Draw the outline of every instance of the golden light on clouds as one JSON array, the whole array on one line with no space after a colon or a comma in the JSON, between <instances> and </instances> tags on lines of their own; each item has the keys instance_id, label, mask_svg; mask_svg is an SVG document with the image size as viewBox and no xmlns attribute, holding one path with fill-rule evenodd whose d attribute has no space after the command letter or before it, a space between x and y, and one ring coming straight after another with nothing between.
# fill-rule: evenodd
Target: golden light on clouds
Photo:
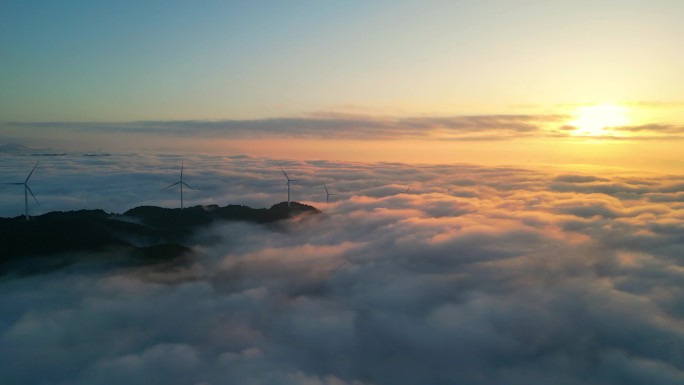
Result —
<instances>
[{"instance_id":1,"label":"golden light on clouds","mask_svg":"<svg viewBox=\"0 0 684 385\"><path fill-rule=\"evenodd\" d=\"M599 105L579 106L574 114L574 120L567 123L577 128L576 135L595 136L599 136L603 135L606 128L624 126L630 124L631 120L628 116L630 111L627 107L611 104L601 104Z\"/></svg>"}]
</instances>

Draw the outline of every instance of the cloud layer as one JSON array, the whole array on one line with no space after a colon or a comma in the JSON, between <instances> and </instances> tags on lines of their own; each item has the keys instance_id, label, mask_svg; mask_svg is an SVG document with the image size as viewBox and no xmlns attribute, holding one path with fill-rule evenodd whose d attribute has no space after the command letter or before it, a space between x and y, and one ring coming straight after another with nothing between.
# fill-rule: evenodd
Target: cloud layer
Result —
<instances>
[{"instance_id":1,"label":"cloud layer","mask_svg":"<svg viewBox=\"0 0 684 385\"><path fill-rule=\"evenodd\" d=\"M362 115L328 112L321 112L299 117L282 117L259 119L231 120L182 120L115 122L6 122L4 129L16 135L22 135L15 132L17 128L24 130L49 130L54 134L58 132L63 135L86 134L149 135L160 138L171 135L175 137L227 139L257 139L272 138L371 140L407 140L478 141L482 142L524 139L550 139L585 140L589 138L600 140L676 140L684 138L684 126L674 123L647 123L603 128L602 133L587 133L568 123L572 116L560 114L500 114L444 116L415 116L401 117Z\"/></svg>"},{"instance_id":2,"label":"cloud layer","mask_svg":"<svg viewBox=\"0 0 684 385\"><path fill-rule=\"evenodd\" d=\"M360 139L390 140L401 139L484 140L501 140L542 134L545 126L550 123L560 123L568 116L560 115L473 115L442 117L431 116L409 117L392 117L327 113L317 113L305 117L240 120L222 120L146 121L111 123L53 122L15 122L12 126L28 128L46 128L82 132L156 134L188 136L205 136L227 138L262 138L266 137Z\"/></svg>"},{"instance_id":3,"label":"cloud layer","mask_svg":"<svg viewBox=\"0 0 684 385\"><path fill-rule=\"evenodd\" d=\"M472 165L409 165L390 163L293 162L245 157L184 157L187 182L201 191L191 203L247 203L264 206L284 199L281 164L298 182L293 197L325 209L322 215L294 220L274 228L229 222L207 229L194 240L197 257L185 265L107 270L94 263L48 274L0 281L0 379L2 383L139 384L448 384L678 384L684 381L683 267L680 260L684 247L684 178L611 172L599 175ZM180 157L131 155L102 157L53 156L38 167L32 187L46 210L99 207L118 212L137 204L177 205L177 197L157 190L175 181ZM32 166L34 158L4 157L3 175L22 180L22 169ZM2 191L2 212L17 215L22 212L20 192ZM339 195L327 206L322 182Z\"/></svg>"}]
</instances>

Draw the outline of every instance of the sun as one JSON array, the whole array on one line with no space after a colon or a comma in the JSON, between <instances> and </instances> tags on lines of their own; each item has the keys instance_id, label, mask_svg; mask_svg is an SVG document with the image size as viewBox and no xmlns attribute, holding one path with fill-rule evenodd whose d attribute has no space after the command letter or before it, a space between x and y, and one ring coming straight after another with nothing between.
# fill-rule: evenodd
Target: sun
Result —
<instances>
[{"instance_id":1,"label":"sun","mask_svg":"<svg viewBox=\"0 0 684 385\"><path fill-rule=\"evenodd\" d=\"M628 117L628 108L621 106L610 104L603 104L599 105L582 106L577 109L574 115L575 119L567 123L577 128L576 135L595 136L599 136L605 134L604 129L611 127L615 127L627 125L630 121Z\"/></svg>"}]
</instances>

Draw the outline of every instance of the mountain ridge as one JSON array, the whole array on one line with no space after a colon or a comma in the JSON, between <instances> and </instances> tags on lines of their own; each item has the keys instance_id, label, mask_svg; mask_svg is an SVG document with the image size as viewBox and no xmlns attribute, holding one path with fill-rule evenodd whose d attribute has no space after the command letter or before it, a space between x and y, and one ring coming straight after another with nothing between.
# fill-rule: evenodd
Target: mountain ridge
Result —
<instances>
[{"instance_id":1,"label":"mountain ridge","mask_svg":"<svg viewBox=\"0 0 684 385\"><path fill-rule=\"evenodd\" d=\"M100 209L65 211L54 211L33 217L28 221L22 216L11 218L0 218L0 276L17 266L25 267L32 262L47 258L54 262L55 258L62 260L68 256L66 265L71 263L75 255L84 254L84 258L92 252L112 252L133 257L139 263L151 263L170 260L192 252L186 243L197 230L221 221L240 221L265 225L301 215L321 213L317 208L294 201L290 206L284 201L267 208L253 208L242 205L225 205L194 206L182 209L151 206L139 206L128 210L122 214L108 213Z\"/></svg>"}]
</instances>

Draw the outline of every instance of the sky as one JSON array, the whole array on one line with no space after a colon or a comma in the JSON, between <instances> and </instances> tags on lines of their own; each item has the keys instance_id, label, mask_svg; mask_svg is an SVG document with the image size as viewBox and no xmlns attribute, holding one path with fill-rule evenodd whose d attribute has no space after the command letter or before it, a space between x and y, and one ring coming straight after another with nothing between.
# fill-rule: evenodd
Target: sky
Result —
<instances>
[{"instance_id":1,"label":"sky","mask_svg":"<svg viewBox=\"0 0 684 385\"><path fill-rule=\"evenodd\" d=\"M292 199L321 208L321 215L297 217L269 227L231 221L202 228L187 242L192 254L166 265L113 267L105 254L53 271L27 276L0 273L0 383L16 384L373 385L455 384L664 385L684 384L684 265L684 83L680 82L684 59L684 2L678 0L470 1L9 1L0 1L0 184L0 217L38 216L50 212L96 208L118 214L137 206L179 207L179 190L161 189L177 181L183 164L186 206L240 204L264 208L287 199L282 168L292 179ZM25 206L23 187L4 184L23 182L35 166L28 184L37 199ZM326 202L325 185L334 195Z\"/></svg>"},{"instance_id":2,"label":"sky","mask_svg":"<svg viewBox=\"0 0 684 385\"><path fill-rule=\"evenodd\" d=\"M439 163L465 162L507 164L594 164L655 170L682 170L678 149L684 132L684 87L678 79L684 60L684 27L680 21L684 6L680 1L497 1L255 2L120 1L4 2L0 23L0 128L4 141L39 148L91 151L100 148L118 150L207 152L305 159ZM394 132L372 130L378 120L393 125ZM444 124L440 119L470 119L470 124ZM425 120L420 128L410 124L416 119ZM624 153L640 153L638 160ZM524 131L514 124L529 124Z\"/></svg>"}]
</instances>

